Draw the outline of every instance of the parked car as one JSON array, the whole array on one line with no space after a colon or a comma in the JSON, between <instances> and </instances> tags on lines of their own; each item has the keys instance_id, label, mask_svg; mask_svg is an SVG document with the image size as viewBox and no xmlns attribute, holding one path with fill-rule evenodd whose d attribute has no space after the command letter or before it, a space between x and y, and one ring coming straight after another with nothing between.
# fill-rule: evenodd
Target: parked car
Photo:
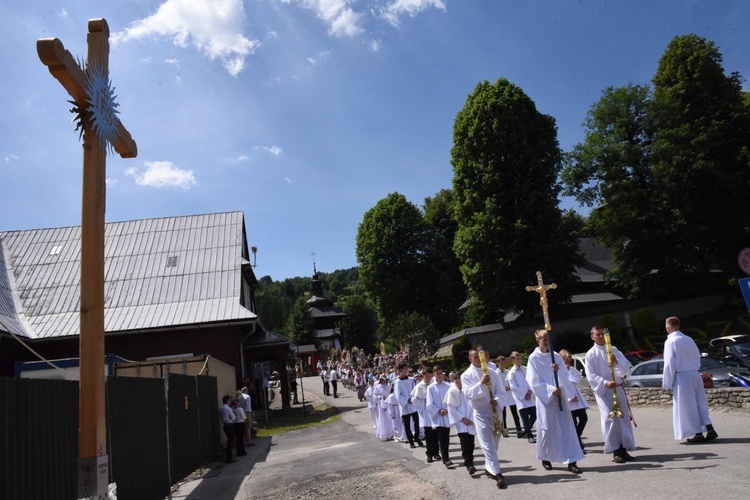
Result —
<instances>
[{"instance_id":1,"label":"parked car","mask_svg":"<svg viewBox=\"0 0 750 500\"><path fill-rule=\"evenodd\" d=\"M709 346L713 346L721 344L737 342L746 342L750 341L750 334L745 333L743 334L736 334L714 338L709 341Z\"/></svg>"},{"instance_id":2,"label":"parked car","mask_svg":"<svg viewBox=\"0 0 750 500\"><path fill-rule=\"evenodd\" d=\"M655 357L657 354L656 352L648 350L639 350L635 351L629 351L622 354L631 362L631 364L635 365L643 361L647 361Z\"/></svg>"},{"instance_id":3,"label":"parked car","mask_svg":"<svg viewBox=\"0 0 750 500\"><path fill-rule=\"evenodd\" d=\"M741 342L731 341L717 344L710 345L707 353L708 357L719 361L727 365L742 368L750 368L750 341Z\"/></svg>"},{"instance_id":4,"label":"parked car","mask_svg":"<svg viewBox=\"0 0 750 500\"><path fill-rule=\"evenodd\" d=\"M663 379L664 359L652 359L638 364L629 370L624 379L625 387L661 387ZM724 364L712 358L702 357L701 364L700 373L710 373L713 379L714 386L719 387L726 387L732 384L729 373L732 372L736 373L743 377L750 377L750 373L746 371L741 371L736 368Z\"/></svg>"},{"instance_id":5,"label":"parked car","mask_svg":"<svg viewBox=\"0 0 750 500\"><path fill-rule=\"evenodd\" d=\"M580 373L582 378L580 384L581 386L588 387L589 385L585 368L585 361L586 353L577 353L572 355L571 367L575 369Z\"/></svg>"}]
</instances>

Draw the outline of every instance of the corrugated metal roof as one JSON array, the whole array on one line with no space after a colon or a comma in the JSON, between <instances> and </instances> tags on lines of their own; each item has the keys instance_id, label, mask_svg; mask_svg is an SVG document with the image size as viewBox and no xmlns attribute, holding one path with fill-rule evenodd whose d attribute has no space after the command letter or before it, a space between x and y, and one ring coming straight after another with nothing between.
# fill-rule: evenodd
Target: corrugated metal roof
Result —
<instances>
[{"instance_id":1,"label":"corrugated metal roof","mask_svg":"<svg viewBox=\"0 0 750 500\"><path fill-rule=\"evenodd\" d=\"M195 324L255 319L256 315L241 305L242 267L245 256L244 217L242 212L221 213L109 223L105 225L105 332L117 332ZM0 322L14 333L33 338L50 338L79 334L80 272L80 226L32 230L0 232L0 263L5 262L0 272ZM23 319L29 320L25 329Z\"/></svg>"}]
</instances>

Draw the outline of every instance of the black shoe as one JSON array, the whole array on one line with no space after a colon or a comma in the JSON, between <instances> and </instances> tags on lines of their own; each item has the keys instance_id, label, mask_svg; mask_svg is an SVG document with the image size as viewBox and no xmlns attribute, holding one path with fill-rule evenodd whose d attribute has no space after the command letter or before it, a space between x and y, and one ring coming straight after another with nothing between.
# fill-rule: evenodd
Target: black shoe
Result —
<instances>
[{"instance_id":1,"label":"black shoe","mask_svg":"<svg viewBox=\"0 0 750 500\"><path fill-rule=\"evenodd\" d=\"M621 455L625 460L627 462L631 462L636 460L636 458L628 454L627 451L623 450Z\"/></svg>"},{"instance_id":2,"label":"black shoe","mask_svg":"<svg viewBox=\"0 0 750 500\"><path fill-rule=\"evenodd\" d=\"M428 463L432 463L434 460L433 456L429 455L427 457L427 461Z\"/></svg>"},{"instance_id":3,"label":"black shoe","mask_svg":"<svg viewBox=\"0 0 750 500\"><path fill-rule=\"evenodd\" d=\"M442 460L442 456L439 454L435 454L434 457L434 459L439 461Z\"/></svg>"},{"instance_id":4,"label":"black shoe","mask_svg":"<svg viewBox=\"0 0 750 500\"><path fill-rule=\"evenodd\" d=\"M687 439L687 442L693 444L698 443L702 443L706 441L706 438L700 432L693 437Z\"/></svg>"},{"instance_id":5,"label":"black shoe","mask_svg":"<svg viewBox=\"0 0 750 500\"><path fill-rule=\"evenodd\" d=\"M521 439L526 437L526 433L521 431L520 431L518 432L517 433L517 438Z\"/></svg>"},{"instance_id":6,"label":"black shoe","mask_svg":"<svg viewBox=\"0 0 750 500\"><path fill-rule=\"evenodd\" d=\"M417 446L413 443L410 443L410 448L415 449L416 447Z\"/></svg>"},{"instance_id":7,"label":"black shoe","mask_svg":"<svg viewBox=\"0 0 750 500\"><path fill-rule=\"evenodd\" d=\"M626 459L621 455L617 453L616 452L613 456L613 460L615 463L622 464L626 462Z\"/></svg>"},{"instance_id":8,"label":"black shoe","mask_svg":"<svg viewBox=\"0 0 750 500\"><path fill-rule=\"evenodd\" d=\"M536 443L536 439L532 436L529 436L528 438L528 442L534 444L532 443Z\"/></svg>"},{"instance_id":9,"label":"black shoe","mask_svg":"<svg viewBox=\"0 0 750 500\"><path fill-rule=\"evenodd\" d=\"M418 438L414 440L416 441L416 442L419 447L424 447L424 445L422 441Z\"/></svg>"},{"instance_id":10,"label":"black shoe","mask_svg":"<svg viewBox=\"0 0 750 500\"><path fill-rule=\"evenodd\" d=\"M543 460L542 463L543 468L548 471L552 470L552 466L551 462Z\"/></svg>"},{"instance_id":11,"label":"black shoe","mask_svg":"<svg viewBox=\"0 0 750 500\"><path fill-rule=\"evenodd\" d=\"M575 463L570 463L568 466L568 470L573 473L577 474L581 474L583 472L582 471L579 467L578 469L577 463L573 462Z\"/></svg>"},{"instance_id":12,"label":"black shoe","mask_svg":"<svg viewBox=\"0 0 750 500\"><path fill-rule=\"evenodd\" d=\"M452 461L448 460L444 460L443 463L446 467L450 467L454 465Z\"/></svg>"},{"instance_id":13,"label":"black shoe","mask_svg":"<svg viewBox=\"0 0 750 500\"><path fill-rule=\"evenodd\" d=\"M498 489L505 489L507 486L503 477L502 474L497 474L495 477Z\"/></svg>"},{"instance_id":14,"label":"black shoe","mask_svg":"<svg viewBox=\"0 0 750 500\"><path fill-rule=\"evenodd\" d=\"M473 465L467 467L468 473L471 475L475 474L477 470L476 469Z\"/></svg>"},{"instance_id":15,"label":"black shoe","mask_svg":"<svg viewBox=\"0 0 750 500\"><path fill-rule=\"evenodd\" d=\"M716 431L712 428L706 433L705 439L706 441L710 441L718 438L718 435Z\"/></svg>"}]
</instances>

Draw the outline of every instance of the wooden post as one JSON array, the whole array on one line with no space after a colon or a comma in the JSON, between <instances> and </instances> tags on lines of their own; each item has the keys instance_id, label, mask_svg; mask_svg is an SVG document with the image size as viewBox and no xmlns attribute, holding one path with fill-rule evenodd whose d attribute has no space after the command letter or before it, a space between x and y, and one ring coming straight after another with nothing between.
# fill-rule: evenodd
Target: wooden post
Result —
<instances>
[{"instance_id":1,"label":"wooden post","mask_svg":"<svg viewBox=\"0 0 750 500\"><path fill-rule=\"evenodd\" d=\"M106 140L123 157L131 158L137 156L137 146L115 115L113 109L106 109L111 104L96 93L103 90L91 84L92 70L96 69L108 81L109 29L105 19L91 19L88 26L86 70L80 67L58 39L41 39L36 42L39 57L75 100L83 127L83 181L81 239L80 344L78 497L106 498L108 481L107 433L105 415L104 283L104 246L106 195ZM102 132L102 124L96 125L92 119L94 105L110 120L109 125L116 135L110 136Z\"/></svg>"}]
</instances>

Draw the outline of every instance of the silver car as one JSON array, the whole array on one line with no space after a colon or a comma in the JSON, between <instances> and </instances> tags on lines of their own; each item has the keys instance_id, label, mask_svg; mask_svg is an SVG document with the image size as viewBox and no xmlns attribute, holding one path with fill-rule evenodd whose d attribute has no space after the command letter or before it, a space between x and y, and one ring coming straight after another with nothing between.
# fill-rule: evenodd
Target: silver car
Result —
<instances>
[{"instance_id":1,"label":"silver car","mask_svg":"<svg viewBox=\"0 0 750 500\"><path fill-rule=\"evenodd\" d=\"M664 359L652 359L641 363L631 368L624 378L625 387L661 387L663 378ZM730 381L729 372L736 373L744 377L750 377L750 373L744 370L740 370L736 367L728 366L714 359L702 356L700 373L711 373L715 387L726 387L730 385Z\"/></svg>"}]
</instances>

